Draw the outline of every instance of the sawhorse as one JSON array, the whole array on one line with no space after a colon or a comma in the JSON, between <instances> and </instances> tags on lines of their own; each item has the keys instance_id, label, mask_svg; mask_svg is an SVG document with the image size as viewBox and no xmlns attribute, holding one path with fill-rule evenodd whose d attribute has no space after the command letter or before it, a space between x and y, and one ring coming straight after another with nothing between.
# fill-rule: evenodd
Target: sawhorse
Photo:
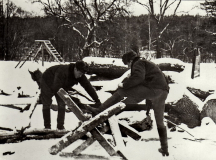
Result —
<instances>
[{"instance_id":1,"label":"sawhorse","mask_svg":"<svg viewBox=\"0 0 216 160\"><path fill-rule=\"evenodd\" d=\"M69 145L82 137L87 134L89 138L72 152L73 153L60 153L61 156L76 156L78 155L89 146L96 140L100 143L100 144L107 152L110 156L119 156L123 158L123 159L127 159L127 158L124 153L124 149L125 145L122 138L121 133L121 131L128 135L134 139L138 141L141 137L138 132L129 126L119 122L116 116L114 115L116 114L123 110L126 106L125 104L121 102L114 105L92 118L89 117L84 114L81 109L77 106L64 89L59 89L58 94L64 101L68 107L70 107L73 112L76 116L81 122L81 125L77 128L76 129L71 131L59 140L57 144L53 145L49 150L50 154L56 155ZM108 120L110 127L115 143L116 146L114 147L111 145L97 128L100 124L102 124L107 120ZM86 133L91 132L88 134Z\"/></svg>"}]
</instances>

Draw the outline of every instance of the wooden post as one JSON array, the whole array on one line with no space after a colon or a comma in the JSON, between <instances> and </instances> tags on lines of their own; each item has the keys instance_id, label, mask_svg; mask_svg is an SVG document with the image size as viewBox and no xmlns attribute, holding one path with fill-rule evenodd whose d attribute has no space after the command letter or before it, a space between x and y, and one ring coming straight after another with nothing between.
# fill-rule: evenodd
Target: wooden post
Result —
<instances>
[{"instance_id":1,"label":"wooden post","mask_svg":"<svg viewBox=\"0 0 216 160\"><path fill-rule=\"evenodd\" d=\"M32 103L31 102L30 111L31 111L29 117L30 118L31 118L36 107L37 106L40 94L39 92L38 95L36 95Z\"/></svg>"},{"instance_id":2,"label":"wooden post","mask_svg":"<svg viewBox=\"0 0 216 160\"><path fill-rule=\"evenodd\" d=\"M63 100L66 104L66 105L70 107L72 111L77 117L79 120L84 121L90 118L88 117L87 117L83 114L82 110L78 107L70 97L66 91L64 89L60 88L58 92L58 94Z\"/></svg>"},{"instance_id":3,"label":"wooden post","mask_svg":"<svg viewBox=\"0 0 216 160\"><path fill-rule=\"evenodd\" d=\"M44 66L44 48L43 44L41 48L42 56L42 66Z\"/></svg>"},{"instance_id":4,"label":"wooden post","mask_svg":"<svg viewBox=\"0 0 216 160\"><path fill-rule=\"evenodd\" d=\"M114 114L112 117L108 119L112 133L115 143L119 151L121 149L119 148L123 148L125 147L122 136L120 130L118 122L118 120Z\"/></svg>"},{"instance_id":5,"label":"wooden post","mask_svg":"<svg viewBox=\"0 0 216 160\"><path fill-rule=\"evenodd\" d=\"M120 130L123 132L128 135L135 140L137 140L141 139L141 136L138 131L137 131L133 128L128 125L125 124L119 121L118 123L119 123Z\"/></svg>"},{"instance_id":6,"label":"wooden post","mask_svg":"<svg viewBox=\"0 0 216 160\"><path fill-rule=\"evenodd\" d=\"M193 79L200 76L200 60L201 62L200 48L197 48L194 52L193 62L192 67L192 71L191 78Z\"/></svg>"}]
</instances>

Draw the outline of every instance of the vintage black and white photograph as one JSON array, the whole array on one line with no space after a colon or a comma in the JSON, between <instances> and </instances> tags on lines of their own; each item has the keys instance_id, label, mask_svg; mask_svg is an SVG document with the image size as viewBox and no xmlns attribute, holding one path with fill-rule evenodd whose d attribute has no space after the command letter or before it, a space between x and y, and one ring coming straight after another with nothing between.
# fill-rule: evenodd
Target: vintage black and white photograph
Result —
<instances>
[{"instance_id":1,"label":"vintage black and white photograph","mask_svg":"<svg viewBox=\"0 0 216 160\"><path fill-rule=\"evenodd\" d=\"M77 160L158 160L162 159L173 160L212 160L216 158L216 29L216 0L0 0L0 142L0 160L62 160L66 159Z\"/></svg>"}]
</instances>

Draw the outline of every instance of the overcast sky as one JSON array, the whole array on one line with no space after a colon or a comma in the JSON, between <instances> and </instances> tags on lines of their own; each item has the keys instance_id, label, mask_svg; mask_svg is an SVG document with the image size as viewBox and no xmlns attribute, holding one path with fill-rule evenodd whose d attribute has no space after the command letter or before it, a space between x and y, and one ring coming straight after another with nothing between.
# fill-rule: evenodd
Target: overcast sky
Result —
<instances>
[{"instance_id":1,"label":"overcast sky","mask_svg":"<svg viewBox=\"0 0 216 160\"><path fill-rule=\"evenodd\" d=\"M203 0L182 0L182 2L178 10L178 15L180 15L186 13L193 15L199 14L200 15L206 15L206 12L200 9L200 3L205 1ZM32 4L28 1L30 0L11 0L9 1L13 1L16 5L21 7L22 9L27 11L34 12L38 15L42 15L43 13L43 11L41 11L41 5L37 3L36 4ZM145 14L147 13L147 11L143 6L136 4L137 5L133 5L131 9L134 13L134 15ZM171 14L173 13L172 9L169 9L169 12L166 13ZM7 2L7 0L2 0L5 2ZM173 6L172 8L174 8Z\"/></svg>"}]
</instances>

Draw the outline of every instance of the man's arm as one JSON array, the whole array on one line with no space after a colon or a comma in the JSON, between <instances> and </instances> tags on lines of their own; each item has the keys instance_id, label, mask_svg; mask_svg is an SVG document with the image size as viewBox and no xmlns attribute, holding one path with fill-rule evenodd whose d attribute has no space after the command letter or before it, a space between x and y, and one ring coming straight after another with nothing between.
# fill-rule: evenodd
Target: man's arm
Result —
<instances>
[{"instance_id":1,"label":"man's arm","mask_svg":"<svg viewBox=\"0 0 216 160\"><path fill-rule=\"evenodd\" d=\"M139 62L135 62L135 63L132 69L133 69L132 72L131 76L123 82L122 87L125 89L127 89L135 86L140 84L141 83L145 80L145 63L141 61L137 61Z\"/></svg>"},{"instance_id":2,"label":"man's arm","mask_svg":"<svg viewBox=\"0 0 216 160\"><path fill-rule=\"evenodd\" d=\"M80 79L79 77L79 82L81 85L92 98L96 103L100 103L100 101L97 94L95 90L88 79L87 79L85 75L83 75Z\"/></svg>"}]
</instances>

